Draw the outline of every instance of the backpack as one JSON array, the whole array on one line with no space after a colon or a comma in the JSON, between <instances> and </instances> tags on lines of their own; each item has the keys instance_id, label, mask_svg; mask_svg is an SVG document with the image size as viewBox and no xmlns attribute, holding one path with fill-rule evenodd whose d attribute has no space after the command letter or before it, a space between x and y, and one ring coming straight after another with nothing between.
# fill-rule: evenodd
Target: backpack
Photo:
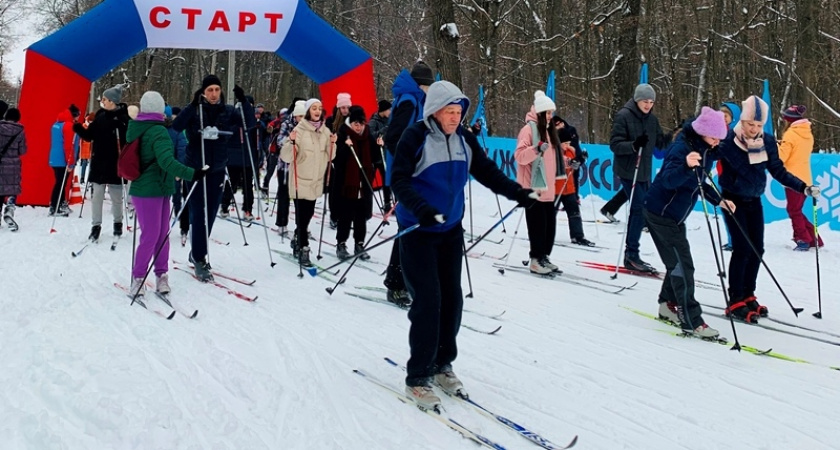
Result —
<instances>
[{"instance_id":1,"label":"backpack","mask_svg":"<svg viewBox=\"0 0 840 450\"><path fill-rule=\"evenodd\" d=\"M140 153L142 134L136 140L129 143L120 149L117 166L117 175L129 181L133 181L139 178L144 170L141 168L140 157Z\"/></svg>"}]
</instances>

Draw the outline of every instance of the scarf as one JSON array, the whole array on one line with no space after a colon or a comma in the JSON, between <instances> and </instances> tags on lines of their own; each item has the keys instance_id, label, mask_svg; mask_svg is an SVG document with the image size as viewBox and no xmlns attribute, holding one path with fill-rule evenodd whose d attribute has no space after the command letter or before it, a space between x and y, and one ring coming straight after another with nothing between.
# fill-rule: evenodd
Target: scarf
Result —
<instances>
[{"instance_id":1,"label":"scarf","mask_svg":"<svg viewBox=\"0 0 840 450\"><path fill-rule=\"evenodd\" d=\"M748 153L750 164L756 164L768 161L767 153L765 148L762 134L759 134L755 139L750 139L745 136L740 121L733 130L735 134L734 141L736 145L744 151Z\"/></svg>"},{"instance_id":2,"label":"scarf","mask_svg":"<svg viewBox=\"0 0 840 450\"><path fill-rule=\"evenodd\" d=\"M370 134L369 129L366 125L361 135L354 132L349 126L345 126L347 134L353 144L353 148L364 170L368 180L373 180L374 170L371 158L370 139ZM362 173L356 160L351 154L346 163L344 183L341 189L342 196L349 199L358 199L362 190L362 184L364 183L365 191L362 196L368 195L367 183L363 179Z\"/></svg>"},{"instance_id":3,"label":"scarf","mask_svg":"<svg viewBox=\"0 0 840 450\"><path fill-rule=\"evenodd\" d=\"M320 128L323 124L323 121L313 121L309 120L310 124L312 124L315 129L316 132L320 130Z\"/></svg>"},{"instance_id":4,"label":"scarf","mask_svg":"<svg viewBox=\"0 0 840 450\"><path fill-rule=\"evenodd\" d=\"M164 122L165 118L164 114L160 113L144 112L140 112L135 120L140 121L155 121Z\"/></svg>"}]
</instances>

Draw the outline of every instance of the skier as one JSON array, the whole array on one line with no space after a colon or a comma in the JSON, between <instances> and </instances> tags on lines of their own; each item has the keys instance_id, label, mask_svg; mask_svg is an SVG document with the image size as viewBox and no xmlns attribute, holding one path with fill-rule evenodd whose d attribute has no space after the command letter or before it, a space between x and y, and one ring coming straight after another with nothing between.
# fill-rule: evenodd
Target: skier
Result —
<instances>
[{"instance_id":1,"label":"skier","mask_svg":"<svg viewBox=\"0 0 840 450\"><path fill-rule=\"evenodd\" d=\"M210 169L206 178L196 187L189 204L191 236L190 262L195 263L195 275L203 282L213 281L210 264L207 255L208 237L211 232L220 205L227 161L226 143L232 130L241 125L241 118L232 105L226 105L220 79L212 74L206 76L202 81L201 87L196 91L190 104L184 107L172 124L172 129L176 132L186 131L188 142L186 156L187 166L197 169L209 164ZM255 122L253 107L246 101L243 89L236 85L233 90L237 101L243 105L247 127L253 127Z\"/></svg>"},{"instance_id":2,"label":"skier","mask_svg":"<svg viewBox=\"0 0 840 450\"><path fill-rule=\"evenodd\" d=\"M53 170L55 181L51 194L49 212L50 216L56 215L66 217L72 212L67 204L66 195L67 183L75 167L73 122L79 117L81 111L72 103L68 108L61 111L51 129L51 145L49 157L49 165Z\"/></svg>"},{"instance_id":3,"label":"skier","mask_svg":"<svg viewBox=\"0 0 840 450\"><path fill-rule=\"evenodd\" d=\"M440 404L440 399L433 390L431 384L433 380L448 394L466 396L462 383L454 373L451 365L457 354L456 338L461 320L463 301L461 286L461 271L463 252L464 189L470 175L496 193L529 206L538 197L529 189L523 189L515 182L507 178L485 154L475 137L460 125L467 112L469 101L456 86L446 80L431 84L425 100L422 121L410 125L402 135L394 157L391 185L398 202L396 215L401 230L419 223L420 228L400 238L400 254L405 282L414 300L408 314L411 322L409 337L411 356L407 364L406 394L422 408L435 410Z\"/></svg>"},{"instance_id":4,"label":"skier","mask_svg":"<svg viewBox=\"0 0 840 450\"><path fill-rule=\"evenodd\" d=\"M13 108L5 110L7 105L0 100L0 112L5 120L0 120L0 208L3 208L2 214L4 222L8 225L11 231L17 231L19 227L14 219L15 203L15 197L21 193L21 166L20 157L27 152L26 139L23 125L19 124L20 114L19 109Z\"/></svg>"},{"instance_id":5,"label":"skier","mask_svg":"<svg viewBox=\"0 0 840 450\"><path fill-rule=\"evenodd\" d=\"M644 217L655 245L666 270L659 296L659 316L681 326L684 331L706 338L718 337L718 331L706 325L701 315L703 311L694 296L694 265L686 232L685 220L693 209L701 193L698 184L698 179L704 180L718 158L717 144L728 135L723 113L704 106L699 116L685 125L673 144L669 148L662 168L656 176L644 201ZM702 192L710 203L734 212L736 207L731 201L723 199L708 185Z\"/></svg>"},{"instance_id":6,"label":"skier","mask_svg":"<svg viewBox=\"0 0 840 450\"><path fill-rule=\"evenodd\" d=\"M575 129L563 123L561 118L561 122L554 121L558 134L558 138L563 155L567 178L554 180L556 196L554 208L555 216L561 207L561 205L567 216L571 242L573 244L592 248L596 244L585 238L583 223L580 210L580 202L578 194L578 172L581 165L582 152L573 145L577 139L576 132L570 132L568 128Z\"/></svg>"},{"instance_id":7,"label":"skier","mask_svg":"<svg viewBox=\"0 0 840 450\"><path fill-rule=\"evenodd\" d=\"M276 199L277 209L275 224L279 229L279 235L285 236L290 214L289 180L289 164L279 159L279 155L277 168L278 180L278 186ZM273 144L276 148L275 152L279 154L280 150L287 139L289 135L303 118L305 114L305 100L300 99L295 101L288 116L282 123L278 125L278 132Z\"/></svg>"},{"instance_id":8,"label":"skier","mask_svg":"<svg viewBox=\"0 0 840 450\"><path fill-rule=\"evenodd\" d=\"M316 201L323 193L327 167L335 156L334 147L337 138L324 124L322 103L319 99L311 98L305 102L305 116L289 135L281 150L280 158L290 165L289 196L294 199L296 231L291 243L294 254L302 266L311 267L308 226L314 214Z\"/></svg>"},{"instance_id":9,"label":"skier","mask_svg":"<svg viewBox=\"0 0 840 450\"><path fill-rule=\"evenodd\" d=\"M610 149L614 154L613 169L616 175L620 178L623 190L630 202L630 207L625 244L624 266L629 269L645 272L655 272L654 268L639 257L641 232L644 226L643 203L649 187L652 173L652 156L654 146L663 149L669 140L664 135L657 118L652 112L656 97L653 87L643 82L635 88L634 95L616 114L613 123L610 142ZM638 159L639 165L636 171L636 164ZM633 190L633 198L629 197ZM633 188L635 179L635 191Z\"/></svg>"},{"instance_id":10,"label":"skier","mask_svg":"<svg viewBox=\"0 0 840 450\"><path fill-rule=\"evenodd\" d=\"M255 221L253 213L254 195L254 173L252 169L252 163L257 164L260 156L257 150L255 129L247 132L242 128L241 119L237 126L232 126L233 135L228 139L226 144L228 153L227 168L229 179L223 190L221 206L221 217L228 218L231 203L235 201L234 195L237 190L242 189L243 194L242 209L242 220L249 222ZM251 152L250 157L248 153L249 147ZM234 113L239 116L238 110ZM248 143L246 137L250 142L250 148Z\"/></svg>"},{"instance_id":11,"label":"skier","mask_svg":"<svg viewBox=\"0 0 840 450\"><path fill-rule=\"evenodd\" d=\"M391 174L393 161L396 149L403 133L408 127L423 118L423 106L426 94L430 86L434 81L433 73L430 67L422 61L417 61L413 66L410 72L404 69L399 73L392 86L392 92L394 99L389 123L384 136L387 167L385 185L391 187ZM386 273L384 284L387 289L387 301L402 307L409 306L411 302L403 276L400 264L400 248L399 239L395 239Z\"/></svg>"},{"instance_id":12,"label":"skier","mask_svg":"<svg viewBox=\"0 0 840 450\"><path fill-rule=\"evenodd\" d=\"M94 119L86 128L80 123L74 123L73 130L82 140L92 143L90 169L88 180L92 185L91 210L91 231L88 239L94 242L99 240L101 230L103 206L106 186L111 200L111 211L113 218L113 235L117 237L123 234L123 180L117 175L117 164L121 148L125 145L127 128L129 120L126 103L121 103L123 85L116 85L104 91L101 97L100 108L96 113Z\"/></svg>"},{"instance_id":13,"label":"skier","mask_svg":"<svg viewBox=\"0 0 840 450\"><path fill-rule=\"evenodd\" d=\"M723 170L720 181L723 197L733 202L737 208L734 214L726 214L725 219L731 233L733 250L729 265L729 303L726 313L740 320L751 323L757 322L759 317L767 316L769 310L759 303L755 294L757 275L761 260L752 249L750 242L762 256L764 252L764 217L761 197L765 190L767 178L766 172L786 187L818 199L820 192L819 186L809 185L786 170L779 156L777 144L773 136L763 133L763 127L768 117L769 106L754 94L742 102L740 121L720 145L720 151ZM740 230L739 225L743 228L746 235Z\"/></svg>"},{"instance_id":14,"label":"skier","mask_svg":"<svg viewBox=\"0 0 840 450\"><path fill-rule=\"evenodd\" d=\"M168 280L170 198L174 192L175 178L197 181L207 174L209 166L198 169L192 169L180 163L175 159L172 141L164 125L165 117L165 103L160 94L154 91L147 91L140 99L140 109L137 118L128 124L127 143L140 139L140 147L139 151L141 175L131 183L129 192L132 197L139 228L141 232L132 270L132 282L128 292L132 297L145 295L144 281L150 262L154 260L154 271L156 278L156 291L167 295L170 291Z\"/></svg>"},{"instance_id":15,"label":"skier","mask_svg":"<svg viewBox=\"0 0 840 450\"><path fill-rule=\"evenodd\" d=\"M549 257L553 248L556 231L556 214L554 209L555 191L555 179L567 181L564 162L560 153L560 145L556 129L551 120L556 107L553 101L540 90L534 93L534 102L525 117L526 124L519 132L514 156L517 163L517 181L523 187L530 188L539 194L539 201L525 211L530 247L530 273L545 275L559 271L559 267L551 263Z\"/></svg>"}]
</instances>

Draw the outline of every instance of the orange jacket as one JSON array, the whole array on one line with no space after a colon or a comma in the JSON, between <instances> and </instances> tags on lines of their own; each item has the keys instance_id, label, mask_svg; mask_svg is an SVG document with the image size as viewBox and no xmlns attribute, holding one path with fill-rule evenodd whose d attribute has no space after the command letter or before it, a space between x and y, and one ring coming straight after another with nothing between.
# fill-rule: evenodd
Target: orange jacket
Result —
<instances>
[{"instance_id":1,"label":"orange jacket","mask_svg":"<svg viewBox=\"0 0 840 450\"><path fill-rule=\"evenodd\" d=\"M810 121L806 119L802 119L792 123L784 133L779 144L779 156L787 170L810 186L813 185L810 161L810 157L813 150L814 142Z\"/></svg>"},{"instance_id":2,"label":"orange jacket","mask_svg":"<svg viewBox=\"0 0 840 450\"><path fill-rule=\"evenodd\" d=\"M80 159L85 160L89 160L91 155L91 142L80 138ZM89 122L86 122L81 125L86 129L88 128Z\"/></svg>"},{"instance_id":3,"label":"orange jacket","mask_svg":"<svg viewBox=\"0 0 840 450\"><path fill-rule=\"evenodd\" d=\"M567 179L559 179L555 180L555 192L559 195L570 195L575 193L576 191L574 180L574 170L570 167L571 161L575 155L575 149L564 141L561 145L563 152L563 154Z\"/></svg>"}]
</instances>

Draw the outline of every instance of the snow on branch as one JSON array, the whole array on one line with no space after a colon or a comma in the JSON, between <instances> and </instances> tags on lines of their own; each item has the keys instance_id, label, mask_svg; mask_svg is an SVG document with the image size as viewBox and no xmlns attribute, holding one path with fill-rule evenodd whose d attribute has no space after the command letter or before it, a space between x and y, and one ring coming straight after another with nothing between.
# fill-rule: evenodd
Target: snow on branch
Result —
<instances>
[{"instance_id":1,"label":"snow on branch","mask_svg":"<svg viewBox=\"0 0 840 450\"><path fill-rule=\"evenodd\" d=\"M825 32L820 30L819 33L820 34L828 38L837 42L840 42L840 38L830 35L829 34Z\"/></svg>"},{"instance_id":2,"label":"snow on branch","mask_svg":"<svg viewBox=\"0 0 840 450\"><path fill-rule=\"evenodd\" d=\"M440 33L444 34L453 39L458 39L460 36L459 32L455 23L446 23L440 27Z\"/></svg>"},{"instance_id":3,"label":"snow on branch","mask_svg":"<svg viewBox=\"0 0 840 450\"><path fill-rule=\"evenodd\" d=\"M613 62L612 66L606 74L587 78L582 77L578 77L571 75L567 75L569 78L582 81L592 81L604 79L609 77L613 72L616 68L618 63L624 56L624 55L620 53L616 55L616 56Z\"/></svg>"},{"instance_id":4,"label":"snow on branch","mask_svg":"<svg viewBox=\"0 0 840 450\"><path fill-rule=\"evenodd\" d=\"M785 62L779 60L762 54L751 47L745 44L734 39L730 36L736 36L734 35L727 36L721 34L714 30L711 30L711 32L723 39L724 39L734 44L744 47L757 56L765 60L778 65L787 66Z\"/></svg>"}]
</instances>

